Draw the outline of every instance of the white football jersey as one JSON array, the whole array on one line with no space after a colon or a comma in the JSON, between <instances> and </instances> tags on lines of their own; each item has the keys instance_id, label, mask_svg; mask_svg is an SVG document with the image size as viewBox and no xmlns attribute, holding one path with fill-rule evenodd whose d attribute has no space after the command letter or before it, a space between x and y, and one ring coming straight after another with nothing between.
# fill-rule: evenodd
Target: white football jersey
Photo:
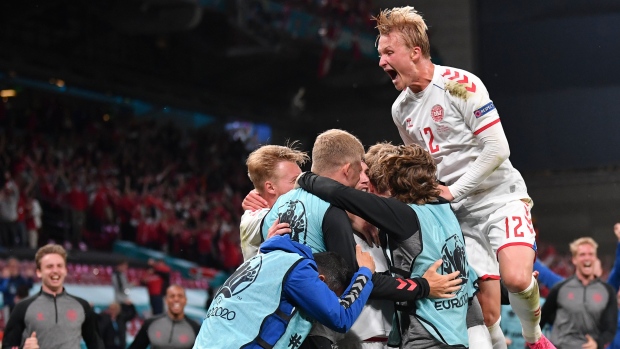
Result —
<instances>
[{"instance_id":1,"label":"white football jersey","mask_svg":"<svg viewBox=\"0 0 620 349\"><path fill-rule=\"evenodd\" d=\"M422 91L416 94L407 88L401 93L392 106L393 119L405 144L416 143L430 152L437 164L437 178L449 186L458 180L482 152L483 143L476 137L489 129L501 127L499 115L481 80L473 74L463 70L436 65L431 83ZM528 198L526 186L521 175L512 165L507 158L497 169L477 187L464 197L477 197L474 201L485 200L492 196L494 201L502 201Z\"/></svg>"},{"instance_id":2,"label":"white football jersey","mask_svg":"<svg viewBox=\"0 0 620 349\"><path fill-rule=\"evenodd\" d=\"M242 216L240 222L240 243L243 256L245 261L258 254L260 244L262 243L261 228L262 220L269 211L268 207L256 211L246 210Z\"/></svg>"},{"instance_id":3,"label":"white football jersey","mask_svg":"<svg viewBox=\"0 0 620 349\"><path fill-rule=\"evenodd\" d=\"M391 330L394 311L394 302L387 300L373 299L369 299L361 313L351 328L349 333L362 340L368 339L374 337L388 337ZM389 270L389 264L381 247L373 246L369 246L365 240L357 235L353 235L356 243L361 246L363 251L371 254L375 262L375 272L383 272Z\"/></svg>"}]
</instances>

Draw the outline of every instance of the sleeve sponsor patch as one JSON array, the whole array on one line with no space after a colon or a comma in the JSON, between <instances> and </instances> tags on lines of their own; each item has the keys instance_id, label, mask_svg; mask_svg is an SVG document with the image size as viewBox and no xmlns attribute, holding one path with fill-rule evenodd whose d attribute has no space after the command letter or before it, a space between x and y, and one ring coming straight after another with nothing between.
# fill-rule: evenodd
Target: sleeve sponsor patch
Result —
<instances>
[{"instance_id":1,"label":"sleeve sponsor patch","mask_svg":"<svg viewBox=\"0 0 620 349\"><path fill-rule=\"evenodd\" d=\"M478 118L488 113L493 110L495 110L495 107L492 101L490 102L478 109L473 112L474 116L477 118Z\"/></svg>"}]
</instances>

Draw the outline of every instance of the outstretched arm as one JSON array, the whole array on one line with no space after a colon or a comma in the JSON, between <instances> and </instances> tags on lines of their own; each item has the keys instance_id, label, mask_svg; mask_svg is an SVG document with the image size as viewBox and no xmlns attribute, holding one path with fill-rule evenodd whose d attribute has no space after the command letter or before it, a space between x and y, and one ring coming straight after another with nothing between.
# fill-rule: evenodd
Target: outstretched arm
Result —
<instances>
[{"instance_id":1,"label":"outstretched arm","mask_svg":"<svg viewBox=\"0 0 620 349\"><path fill-rule=\"evenodd\" d=\"M534 271L538 271L539 273L537 280L543 285L549 288L551 288L560 282L565 278L559 275L554 272L544 264L537 258L536 259L534 265Z\"/></svg>"},{"instance_id":2,"label":"outstretched arm","mask_svg":"<svg viewBox=\"0 0 620 349\"><path fill-rule=\"evenodd\" d=\"M344 333L349 330L361 312L368 298L373 287L371 271L365 267L360 268L354 275L345 293L339 298L318 277L318 271L314 262L308 261L302 261L291 273L284 286L284 292L293 304L297 305L313 318L333 330Z\"/></svg>"},{"instance_id":3,"label":"outstretched arm","mask_svg":"<svg viewBox=\"0 0 620 349\"><path fill-rule=\"evenodd\" d=\"M381 197L345 186L331 179L307 172L300 176L297 185L322 199L363 218L372 224L381 229L397 241L402 241L419 231L419 225L415 212L407 205L394 199ZM449 290L459 284L461 280L453 280L456 276L446 275L440 275L431 271L422 278L395 278L390 275L375 273L373 277L374 286L371 298L398 301L406 301L415 300L429 296L437 297L443 295L448 298ZM350 261L353 250L354 242L343 243L336 241L333 245L337 252ZM349 252L345 254L339 250L346 247ZM323 236L333 238L337 234L327 234ZM433 279L426 279L427 275ZM343 239L348 237L342 234Z\"/></svg>"},{"instance_id":4,"label":"outstretched arm","mask_svg":"<svg viewBox=\"0 0 620 349\"><path fill-rule=\"evenodd\" d=\"M618 238L618 242L616 246L616 255L613 267L612 268L608 277L607 283L611 285L617 293L620 287L620 232L615 234Z\"/></svg>"}]
</instances>

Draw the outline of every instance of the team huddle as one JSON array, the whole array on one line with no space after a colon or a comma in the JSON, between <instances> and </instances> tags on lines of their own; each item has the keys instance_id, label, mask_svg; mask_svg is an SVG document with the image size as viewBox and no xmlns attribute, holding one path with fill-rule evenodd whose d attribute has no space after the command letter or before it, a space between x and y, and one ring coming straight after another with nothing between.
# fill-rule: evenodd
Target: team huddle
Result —
<instances>
[{"instance_id":1,"label":"team huddle","mask_svg":"<svg viewBox=\"0 0 620 349\"><path fill-rule=\"evenodd\" d=\"M533 204L521 174L510 164L508 143L497 111L482 81L468 71L432 64L425 20L410 6L385 10L377 16L379 64L401 93L392 106L392 118L405 145L378 143L365 151L359 139L344 130L329 130L317 136L312 151L311 172L301 173L300 167L309 157L292 147L269 145L255 150L247 160L248 172L256 190L245 199L241 228L242 249L246 261L217 293L212 306L237 315L233 319L214 316L205 318L194 348L387 348L507 348L500 326L501 293L504 286L513 310L520 320L523 336L529 348L555 348L541 332L539 290L533 274L536 246L530 211ZM340 262L325 262L326 254Z\"/></svg>"},{"instance_id":2,"label":"team huddle","mask_svg":"<svg viewBox=\"0 0 620 349\"><path fill-rule=\"evenodd\" d=\"M156 343L162 333L145 327L135 347L187 348L195 337L193 349L220 348L449 348L505 349L507 345L500 324L502 290L507 294L511 307L521 322L522 334L529 348L555 348L540 329L541 312L538 283L533 274L536 246L530 211L533 204L521 174L510 164L508 143L496 108L481 80L467 71L432 64L426 22L411 6L384 10L377 16L379 64L400 92L392 107L392 117L404 144L378 143L365 150L361 140L339 128L325 131L316 138L311 153L311 171L302 173L301 167L310 157L293 146L265 145L252 152L247 160L248 174L255 188L244 201L245 212L240 223L243 263L217 291L197 334L197 325L186 322L182 341L174 346ZM49 251L37 257L37 272L47 278L40 296L17 308L22 316L9 323L14 330L3 341L9 347L39 348L40 338L74 348L81 334L90 349L104 346L94 330L93 312L83 300L64 294L60 275L66 258L64 251ZM33 327L39 316L54 317L32 310L41 303L58 301L76 318L69 334L55 330L56 323L41 329ZM176 331L185 314L164 316L166 333ZM184 290L173 288L166 297L176 296L184 306Z\"/></svg>"}]
</instances>

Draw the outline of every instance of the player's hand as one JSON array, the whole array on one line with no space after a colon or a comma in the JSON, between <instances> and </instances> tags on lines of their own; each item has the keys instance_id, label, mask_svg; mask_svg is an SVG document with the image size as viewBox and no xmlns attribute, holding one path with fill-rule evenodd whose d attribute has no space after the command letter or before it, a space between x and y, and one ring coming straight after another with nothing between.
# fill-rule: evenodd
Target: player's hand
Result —
<instances>
[{"instance_id":1,"label":"player's hand","mask_svg":"<svg viewBox=\"0 0 620 349\"><path fill-rule=\"evenodd\" d=\"M438 185L438 189L442 190L441 191L440 196L447 200L448 201L453 201L454 199L453 195L452 195L447 186L442 185Z\"/></svg>"},{"instance_id":2,"label":"player's hand","mask_svg":"<svg viewBox=\"0 0 620 349\"><path fill-rule=\"evenodd\" d=\"M586 343L582 345L582 348L585 349L597 349L598 347L598 346L595 340L588 334L585 335L586 339Z\"/></svg>"},{"instance_id":3,"label":"player's hand","mask_svg":"<svg viewBox=\"0 0 620 349\"><path fill-rule=\"evenodd\" d=\"M290 224L288 223L279 223L279 218L275 220L275 221L272 225L268 230L268 232L267 239L268 239L276 235L282 235L286 234L291 233Z\"/></svg>"},{"instance_id":4,"label":"player's hand","mask_svg":"<svg viewBox=\"0 0 620 349\"><path fill-rule=\"evenodd\" d=\"M443 261L438 259L434 264L430 266L423 276L428 281L430 289L428 298L452 298L455 296L454 292L458 291L461 287L462 279L458 278L460 271L456 271L450 274L444 275L438 274L437 270L441 265Z\"/></svg>"},{"instance_id":5,"label":"player's hand","mask_svg":"<svg viewBox=\"0 0 620 349\"><path fill-rule=\"evenodd\" d=\"M349 218L352 226L355 231L363 238L370 247L373 247L373 245L380 246L379 232L378 228L375 227L360 217L348 212L347 213Z\"/></svg>"},{"instance_id":6,"label":"player's hand","mask_svg":"<svg viewBox=\"0 0 620 349\"><path fill-rule=\"evenodd\" d=\"M375 264L374 259L370 254L370 253L362 251L362 249L360 245L356 245L356 257L359 267L367 267L374 275L375 271Z\"/></svg>"},{"instance_id":7,"label":"player's hand","mask_svg":"<svg viewBox=\"0 0 620 349\"><path fill-rule=\"evenodd\" d=\"M300 178L307 172L303 172L301 173L300 173L297 177L295 181L294 188L292 189L296 189L300 188L299 182Z\"/></svg>"},{"instance_id":8,"label":"player's hand","mask_svg":"<svg viewBox=\"0 0 620 349\"><path fill-rule=\"evenodd\" d=\"M39 349L38 341L36 337L36 332L32 332L31 336L26 339L24 344L23 349Z\"/></svg>"},{"instance_id":9,"label":"player's hand","mask_svg":"<svg viewBox=\"0 0 620 349\"><path fill-rule=\"evenodd\" d=\"M242 203L242 208L245 210L256 211L265 208L269 208L267 201L263 198L260 195L255 189L252 189L244 199Z\"/></svg>"},{"instance_id":10,"label":"player's hand","mask_svg":"<svg viewBox=\"0 0 620 349\"><path fill-rule=\"evenodd\" d=\"M512 344L512 340L510 338L506 337L505 336L505 341L507 346L510 346Z\"/></svg>"}]
</instances>

